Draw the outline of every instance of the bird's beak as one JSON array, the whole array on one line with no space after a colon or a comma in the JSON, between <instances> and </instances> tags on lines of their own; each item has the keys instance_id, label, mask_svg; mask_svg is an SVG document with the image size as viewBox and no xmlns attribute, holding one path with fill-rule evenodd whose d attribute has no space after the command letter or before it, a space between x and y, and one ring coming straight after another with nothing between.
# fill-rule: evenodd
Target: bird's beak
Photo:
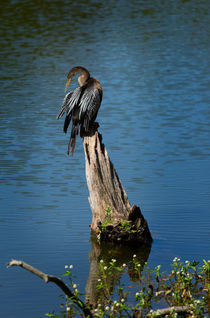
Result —
<instances>
[{"instance_id":1,"label":"bird's beak","mask_svg":"<svg viewBox=\"0 0 210 318\"><path fill-rule=\"evenodd\" d=\"M68 80L66 84L64 92L65 90L65 93L71 81L71 78L68 78Z\"/></svg>"}]
</instances>

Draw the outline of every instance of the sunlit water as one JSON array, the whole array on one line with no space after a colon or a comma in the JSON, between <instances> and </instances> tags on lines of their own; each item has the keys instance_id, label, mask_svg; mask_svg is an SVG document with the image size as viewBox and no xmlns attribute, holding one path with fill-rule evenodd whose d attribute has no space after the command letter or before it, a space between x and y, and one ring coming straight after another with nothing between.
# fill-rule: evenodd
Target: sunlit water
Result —
<instances>
[{"instance_id":1,"label":"sunlit water","mask_svg":"<svg viewBox=\"0 0 210 318\"><path fill-rule=\"evenodd\" d=\"M23 2L17 1L3 1L0 17L1 32L0 115L1 152L0 227L0 282L1 316L9 318L40 317L58 307L60 291L54 286L46 285L36 277L18 268L6 269L6 263L12 258L22 259L48 273L59 275L63 273L65 264L74 264L74 271L81 290L85 289L90 267L88 256L91 250L90 235L88 226L91 221L91 212L89 208L82 141L78 139L74 158L66 157L68 138L62 131L63 121L54 120L63 99L67 72L72 66L82 65L89 69L101 82L104 92L103 102L98 117L105 145L127 192L130 202L139 205L149 225L154 240L148 260L151 267L161 263L166 270L175 255L185 259L201 260L210 256L210 225L209 221L210 199L210 91L209 58L210 52L209 1L183 1L170 2L156 1L116 1L98 2L83 0L72 5L67 1Z\"/></svg>"}]
</instances>

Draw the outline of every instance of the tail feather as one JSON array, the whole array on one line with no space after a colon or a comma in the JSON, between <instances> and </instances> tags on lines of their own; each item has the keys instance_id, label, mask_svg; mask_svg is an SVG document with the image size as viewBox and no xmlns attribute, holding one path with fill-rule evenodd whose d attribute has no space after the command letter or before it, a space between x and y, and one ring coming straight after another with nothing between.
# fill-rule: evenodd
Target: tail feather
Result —
<instances>
[{"instance_id":1,"label":"tail feather","mask_svg":"<svg viewBox=\"0 0 210 318\"><path fill-rule=\"evenodd\" d=\"M69 141L67 154L69 155L70 151L72 154L73 157L74 150L76 143L76 137L78 134L78 128L77 124L76 127L73 123L72 126L72 127L70 139Z\"/></svg>"},{"instance_id":2,"label":"tail feather","mask_svg":"<svg viewBox=\"0 0 210 318\"><path fill-rule=\"evenodd\" d=\"M71 112L70 114L66 116L64 123L64 125L63 129L64 133L67 133L67 130L71 120Z\"/></svg>"}]
</instances>

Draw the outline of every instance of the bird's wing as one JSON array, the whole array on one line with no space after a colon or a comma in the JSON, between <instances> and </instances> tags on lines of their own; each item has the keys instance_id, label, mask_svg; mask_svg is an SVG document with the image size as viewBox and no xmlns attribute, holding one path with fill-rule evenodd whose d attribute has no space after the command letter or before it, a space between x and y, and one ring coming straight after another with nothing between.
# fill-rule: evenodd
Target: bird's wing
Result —
<instances>
[{"instance_id":1,"label":"bird's wing","mask_svg":"<svg viewBox=\"0 0 210 318\"><path fill-rule=\"evenodd\" d=\"M59 111L56 118L57 120L62 117L65 112L67 111L68 107L69 101L71 98L73 92L69 92L71 93L66 94L65 99L64 97L63 103L60 110Z\"/></svg>"},{"instance_id":2,"label":"bird's wing","mask_svg":"<svg viewBox=\"0 0 210 318\"><path fill-rule=\"evenodd\" d=\"M79 101L82 91L83 90L79 87L74 90L68 93L65 97L63 101L63 103L59 112L56 118L57 119L61 118L66 111L66 115L69 115L73 109L75 105L77 105Z\"/></svg>"},{"instance_id":3,"label":"bird's wing","mask_svg":"<svg viewBox=\"0 0 210 318\"><path fill-rule=\"evenodd\" d=\"M97 114L99 108L101 103L102 96L102 92L97 88L92 88L94 89L88 90L89 89L84 90L84 92L80 100L79 106L80 110L79 113L79 117L80 121L85 115L88 116L89 121L91 121L93 118L95 114Z\"/></svg>"}]
</instances>

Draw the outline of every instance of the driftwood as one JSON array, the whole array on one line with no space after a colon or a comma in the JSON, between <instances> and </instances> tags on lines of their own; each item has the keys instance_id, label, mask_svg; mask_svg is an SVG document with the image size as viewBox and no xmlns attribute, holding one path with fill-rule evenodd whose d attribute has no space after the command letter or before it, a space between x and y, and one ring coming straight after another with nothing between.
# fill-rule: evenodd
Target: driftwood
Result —
<instances>
[{"instance_id":1,"label":"driftwood","mask_svg":"<svg viewBox=\"0 0 210 318\"><path fill-rule=\"evenodd\" d=\"M45 283L52 282L56 284L77 306L81 309L84 314L85 317L93 317L91 312L87 306L82 302L82 300L77 297L68 287L61 279L55 276L50 275L46 274L35 268L25 262L21 260L16 260L12 259L8 264L7 267L18 266L19 266L29 271L39 277L45 281Z\"/></svg>"},{"instance_id":2,"label":"driftwood","mask_svg":"<svg viewBox=\"0 0 210 318\"><path fill-rule=\"evenodd\" d=\"M102 141L102 135L95 130L87 136L84 136L84 147L86 163L86 177L89 190L89 201L93 216L92 219L91 230L99 234L102 240L109 241L116 241L134 244L143 243L152 243L152 238L147 223L142 214L140 208L135 205L131 206L124 188L110 159L109 158L107 151ZM109 214L106 212L109 206ZM127 223L122 224L122 221L126 221ZM106 223L106 228L103 227L104 223Z\"/></svg>"},{"instance_id":3,"label":"driftwood","mask_svg":"<svg viewBox=\"0 0 210 318\"><path fill-rule=\"evenodd\" d=\"M190 313L190 306L188 305L189 306L185 305L187 306L178 306L163 308L164 309L159 309L155 311L154 310L152 314L147 314L146 318L147 317L163 317L167 315L168 315L173 312L179 314L185 314Z\"/></svg>"}]
</instances>

